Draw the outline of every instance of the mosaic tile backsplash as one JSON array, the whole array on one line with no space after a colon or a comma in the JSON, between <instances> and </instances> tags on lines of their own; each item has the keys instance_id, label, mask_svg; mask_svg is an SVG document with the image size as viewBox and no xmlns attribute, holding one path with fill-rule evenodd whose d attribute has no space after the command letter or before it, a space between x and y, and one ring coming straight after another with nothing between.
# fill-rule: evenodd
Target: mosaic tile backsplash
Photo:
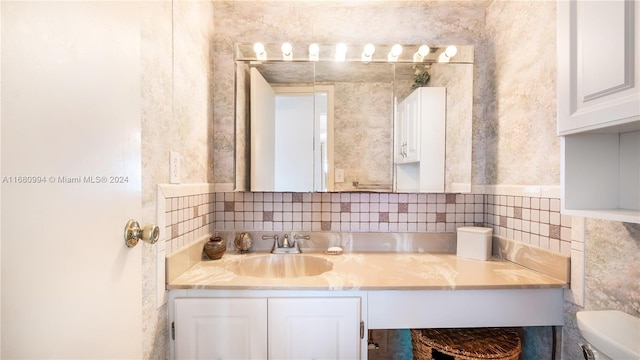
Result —
<instances>
[{"instance_id":1,"label":"mosaic tile backsplash","mask_svg":"<svg viewBox=\"0 0 640 360\"><path fill-rule=\"evenodd\" d=\"M571 234L572 216L560 215L560 199L554 198L545 198L518 196L496 195L485 195L485 226L493 228L494 234L542 248L570 255L571 251Z\"/></svg>"},{"instance_id":2,"label":"mosaic tile backsplash","mask_svg":"<svg viewBox=\"0 0 640 360\"><path fill-rule=\"evenodd\" d=\"M460 226L470 226L483 223L483 197L474 195L349 193L218 193L216 197L216 229L232 230L315 231L378 231L382 232L453 231Z\"/></svg>"},{"instance_id":3,"label":"mosaic tile backsplash","mask_svg":"<svg viewBox=\"0 0 640 360\"><path fill-rule=\"evenodd\" d=\"M455 232L459 226L485 226L494 228L494 234L565 254L570 254L571 240L571 217L560 215L560 199L516 196L471 194L434 194L340 193L261 193L222 192L170 198L166 200L166 224L167 253L173 252L215 231L329 231L372 232Z\"/></svg>"},{"instance_id":4,"label":"mosaic tile backsplash","mask_svg":"<svg viewBox=\"0 0 640 360\"><path fill-rule=\"evenodd\" d=\"M214 207L215 201L215 193L166 198L165 217L166 221L165 234L167 254L178 250L207 235L212 233L215 229Z\"/></svg>"}]
</instances>

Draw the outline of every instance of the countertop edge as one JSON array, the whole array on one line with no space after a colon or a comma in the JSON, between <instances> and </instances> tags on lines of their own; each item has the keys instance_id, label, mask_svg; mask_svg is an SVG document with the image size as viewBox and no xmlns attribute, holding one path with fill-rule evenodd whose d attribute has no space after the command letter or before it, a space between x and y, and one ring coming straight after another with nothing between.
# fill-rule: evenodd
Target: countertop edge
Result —
<instances>
[{"instance_id":1,"label":"countertop edge","mask_svg":"<svg viewBox=\"0 0 640 360\"><path fill-rule=\"evenodd\" d=\"M287 278L277 279L278 283L274 284L274 279L266 279L250 276L235 275L218 278L220 272L210 274L206 272L216 268L224 274L229 273L222 262L204 261L197 262L188 270L166 285L167 290L187 289L222 290L251 290L255 291L266 290L323 291L417 291L431 290L444 291L469 290L500 290L569 288L569 283L544 274L508 260L493 258L489 261L476 261L465 259L460 259L451 254L430 254L444 261L440 264L418 264L424 269L407 268L411 271L423 271L427 273L435 273L434 266L442 266L447 271L451 271L451 262L457 264L461 262L467 267L477 267L481 269L491 266L507 266L506 271L517 272L517 276L527 277L529 282L515 283L511 280L503 282L492 280L480 281L476 284L470 284L470 279L464 279L462 284L452 284L452 279L441 280L435 284L416 284L415 274L411 275L407 272L407 277L414 276L413 283L394 285L388 283L392 281L404 281L404 277L397 280L397 276L391 280L381 281L381 285L359 284L363 281L341 284L339 279L335 284L326 284L328 280L321 275L298 278ZM306 253L306 255L317 256L344 261L343 255L334 256L315 253ZM351 253L346 255L355 256L380 255L380 253ZM353 274L343 269L339 275L347 277ZM269 254L255 253L249 256L269 256ZM406 253L407 257L424 254ZM466 271L468 276L469 269L456 269L456 271ZM369 266L380 266L369 262ZM455 280L460 281L456 272ZM397 256L398 252L390 255ZM239 284L232 284L235 280ZM425 282L431 281L427 278Z\"/></svg>"}]
</instances>

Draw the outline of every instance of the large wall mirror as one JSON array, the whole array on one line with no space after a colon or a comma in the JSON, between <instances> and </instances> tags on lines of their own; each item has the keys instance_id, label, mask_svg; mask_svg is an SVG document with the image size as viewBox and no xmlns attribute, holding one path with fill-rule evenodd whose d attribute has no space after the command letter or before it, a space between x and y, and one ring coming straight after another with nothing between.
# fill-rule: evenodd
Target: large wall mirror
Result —
<instances>
[{"instance_id":1,"label":"large wall mirror","mask_svg":"<svg viewBox=\"0 0 640 360\"><path fill-rule=\"evenodd\" d=\"M309 45L293 45L289 48L280 44L236 44L236 191L317 192L364 191L389 192L469 192L471 182L471 151L473 72L473 46L448 46L432 46L425 52L419 52L420 45L403 45L401 54L395 54L391 45L376 45L371 56L365 46L349 45L343 55L335 45L317 45L318 54L310 53ZM410 161L402 158L406 147L399 135L401 122L408 99L420 87L440 88L444 94L440 99L442 118L442 133L430 130L431 118L408 120L410 124L423 122L423 129L403 127L405 133L428 132L423 139L416 139L424 154ZM427 176L441 178L442 186L432 187L421 185ZM421 112L429 114L431 105L423 105ZM430 158L439 156L443 158L433 162ZM440 146L438 151L428 149Z\"/></svg>"}]
</instances>

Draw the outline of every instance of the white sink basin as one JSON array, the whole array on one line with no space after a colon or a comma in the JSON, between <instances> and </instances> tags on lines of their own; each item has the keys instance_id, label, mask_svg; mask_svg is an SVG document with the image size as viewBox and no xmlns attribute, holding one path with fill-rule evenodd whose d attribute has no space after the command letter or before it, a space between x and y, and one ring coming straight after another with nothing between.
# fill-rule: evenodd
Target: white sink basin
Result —
<instances>
[{"instance_id":1,"label":"white sink basin","mask_svg":"<svg viewBox=\"0 0 640 360\"><path fill-rule=\"evenodd\" d=\"M232 264L228 269L238 275L265 278L285 278L309 276L316 276L332 269L333 263L323 258L297 254L273 254L269 255L252 257L240 260Z\"/></svg>"},{"instance_id":2,"label":"white sink basin","mask_svg":"<svg viewBox=\"0 0 640 360\"><path fill-rule=\"evenodd\" d=\"M601 311L581 311L577 312L577 324L581 334L585 339L599 351L614 360L619 360L640 359L640 319L621 311L613 310L603 310Z\"/></svg>"}]
</instances>

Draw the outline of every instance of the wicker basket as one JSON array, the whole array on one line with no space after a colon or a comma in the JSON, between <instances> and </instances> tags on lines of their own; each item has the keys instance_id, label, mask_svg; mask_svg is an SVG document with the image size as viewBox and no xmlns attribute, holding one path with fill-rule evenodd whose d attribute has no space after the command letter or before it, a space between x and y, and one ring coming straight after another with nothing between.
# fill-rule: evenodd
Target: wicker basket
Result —
<instances>
[{"instance_id":1,"label":"wicker basket","mask_svg":"<svg viewBox=\"0 0 640 360\"><path fill-rule=\"evenodd\" d=\"M515 329L501 328L467 328L463 329L411 329L411 334L414 360L428 360L437 359L437 353L448 355L456 360L482 360L486 359L517 360L521 352L521 342L519 333Z\"/></svg>"}]
</instances>

